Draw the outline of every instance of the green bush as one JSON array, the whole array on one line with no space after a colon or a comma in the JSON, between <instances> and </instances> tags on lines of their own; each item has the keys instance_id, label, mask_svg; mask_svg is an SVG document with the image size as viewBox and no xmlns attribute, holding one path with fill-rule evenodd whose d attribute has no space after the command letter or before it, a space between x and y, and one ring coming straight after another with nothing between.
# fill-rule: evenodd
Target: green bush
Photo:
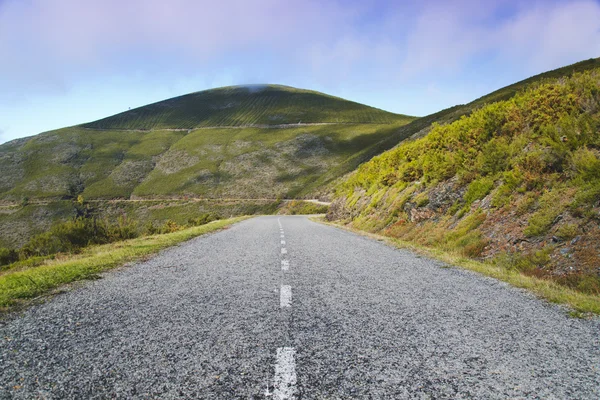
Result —
<instances>
[{"instance_id":1,"label":"green bush","mask_svg":"<svg viewBox=\"0 0 600 400\"><path fill-rule=\"evenodd\" d=\"M287 202L281 209L280 213L290 215L299 215L322 214L327 213L329 207L325 205L315 204L315 203L299 200L292 200L294 201Z\"/></svg>"},{"instance_id":2,"label":"green bush","mask_svg":"<svg viewBox=\"0 0 600 400\"><path fill-rule=\"evenodd\" d=\"M429 203L429 198L427 193L425 192L423 192L416 196L415 196L414 200L416 204L417 207L424 207L428 205Z\"/></svg>"},{"instance_id":3,"label":"green bush","mask_svg":"<svg viewBox=\"0 0 600 400\"><path fill-rule=\"evenodd\" d=\"M7 265L12 263L18 261L18 252L13 249L3 248L5 247L0 247L0 266Z\"/></svg>"},{"instance_id":4,"label":"green bush","mask_svg":"<svg viewBox=\"0 0 600 400\"><path fill-rule=\"evenodd\" d=\"M564 224L557 229L556 234L557 237L564 240L568 240L573 238L577 235L578 229L577 225L575 224Z\"/></svg>"},{"instance_id":5,"label":"green bush","mask_svg":"<svg viewBox=\"0 0 600 400\"><path fill-rule=\"evenodd\" d=\"M537 236L545 234L556 221L558 216L564 211L570 199L566 198L564 193L559 189L554 189L556 190L547 191L543 193L538 202L538 208L536 212L532 214L528 221L528 226L524 229L524 234L529 237Z\"/></svg>"},{"instance_id":6,"label":"green bush","mask_svg":"<svg viewBox=\"0 0 600 400\"><path fill-rule=\"evenodd\" d=\"M217 220L221 219L221 217L217 214L206 213L197 217L188 219L188 224L192 226L200 226L211 222Z\"/></svg>"},{"instance_id":7,"label":"green bush","mask_svg":"<svg viewBox=\"0 0 600 400\"><path fill-rule=\"evenodd\" d=\"M110 224L106 223L108 235L107 236L108 242L113 242L131 239L135 238L139 236L138 223L130 219L125 215L121 215L117 220L117 224Z\"/></svg>"},{"instance_id":8,"label":"green bush","mask_svg":"<svg viewBox=\"0 0 600 400\"><path fill-rule=\"evenodd\" d=\"M107 221L92 217L88 218L84 217L77 217L65 222L55 225L47 232L35 236L25 245L20 249L20 258L23 259L34 256L45 256L62 252L66 253L71 252L76 252L85 247L94 244L104 244L134 238L139 235L136 223L127 219L126 216L120 216L114 225Z\"/></svg>"},{"instance_id":9,"label":"green bush","mask_svg":"<svg viewBox=\"0 0 600 400\"><path fill-rule=\"evenodd\" d=\"M470 206L474 201L482 199L491 191L494 186L494 181L490 178L481 178L474 181L468 186L467 190L464 195L464 200L466 204L466 207Z\"/></svg>"}]
</instances>

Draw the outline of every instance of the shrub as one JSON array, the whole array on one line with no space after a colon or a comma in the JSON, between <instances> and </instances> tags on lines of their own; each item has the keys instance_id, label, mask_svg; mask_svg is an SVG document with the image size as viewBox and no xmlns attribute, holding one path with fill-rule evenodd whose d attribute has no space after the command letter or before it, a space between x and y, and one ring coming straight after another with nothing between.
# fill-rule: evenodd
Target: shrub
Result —
<instances>
[{"instance_id":1,"label":"shrub","mask_svg":"<svg viewBox=\"0 0 600 400\"><path fill-rule=\"evenodd\" d=\"M509 204L512 198L512 190L507 184L503 184L494 192L491 203L492 206L497 208L505 206Z\"/></svg>"},{"instance_id":2,"label":"shrub","mask_svg":"<svg viewBox=\"0 0 600 400\"><path fill-rule=\"evenodd\" d=\"M11 264L12 263L18 261L18 252L13 249L3 248L5 247L0 247L0 266L5 265Z\"/></svg>"},{"instance_id":3,"label":"shrub","mask_svg":"<svg viewBox=\"0 0 600 400\"><path fill-rule=\"evenodd\" d=\"M577 234L578 228L576 224L564 224L558 228L556 232L556 236L560 238L560 239L567 240L574 238Z\"/></svg>"},{"instance_id":4,"label":"shrub","mask_svg":"<svg viewBox=\"0 0 600 400\"><path fill-rule=\"evenodd\" d=\"M538 210L528 219L528 226L524 229L524 234L529 237L544 235L556 221L558 216L562 213L570 201L569 194L568 194L558 188L554 190L544 192L538 202Z\"/></svg>"},{"instance_id":5,"label":"shrub","mask_svg":"<svg viewBox=\"0 0 600 400\"><path fill-rule=\"evenodd\" d=\"M508 162L510 158L509 151L509 146L505 138L496 138L484 145L481 155L481 172L487 175L492 175L498 172L503 171L507 168L509 164Z\"/></svg>"},{"instance_id":6,"label":"shrub","mask_svg":"<svg viewBox=\"0 0 600 400\"><path fill-rule=\"evenodd\" d=\"M137 224L127 219L126 216L120 216L115 224L111 224L107 221L96 218L77 217L65 222L55 225L47 232L35 236L20 250L21 258L26 258L34 256L46 256L62 252L77 252L82 248L92 244L103 244L138 237Z\"/></svg>"},{"instance_id":7,"label":"shrub","mask_svg":"<svg viewBox=\"0 0 600 400\"><path fill-rule=\"evenodd\" d=\"M506 252L498 254L492 261L493 264L508 270L514 270L526 273L529 275L535 275L535 271L547 265L551 261L550 256L553 247L547 247L545 248L531 253L525 254L514 252Z\"/></svg>"},{"instance_id":8,"label":"shrub","mask_svg":"<svg viewBox=\"0 0 600 400\"><path fill-rule=\"evenodd\" d=\"M34 256L45 256L58 253L58 252L65 251L63 245L57 237L51 232L45 232L31 238L28 243L21 248L20 253L20 258L28 258Z\"/></svg>"},{"instance_id":9,"label":"shrub","mask_svg":"<svg viewBox=\"0 0 600 400\"><path fill-rule=\"evenodd\" d=\"M200 226L211 222L217 220L221 219L221 218L218 214L214 214L206 213L194 218L190 218L187 223L192 226Z\"/></svg>"},{"instance_id":10,"label":"shrub","mask_svg":"<svg viewBox=\"0 0 600 400\"><path fill-rule=\"evenodd\" d=\"M425 192L423 192L415 196L414 200L416 204L417 207L424 207L429 204L429 198L427 193Z\"/></svg>"},{"instance_id":11,"label":"shrub","mask_svg":"<svg viewBox=\"0 0 600 400\"><path fill-rule=\"evenodd\" d=\"M580 148L573 153L571 160L572 169L585 181L600 180L600 159L596 153L586 148Z\"/></svg>"},{"instance_id":12,"label":"shrub","mask_svg":"<svg viewBox=\"0 0 600 400\"><path fill-rule=\"evenodd\" d=\"M167 220L162 227L160 232L161 234L168 233L172 233L182 229L182 227L178 225L175 221L169 220Z\"/></svg>"},{"instance_id":13,"label":"shrub","mask_svg":"<svg viewBox=\"0 0 600 400\"><path fill-rule=\"evenodd\" d=\"M464 199L467 207L471 205L474 201L482 199L490 192L494 185L494 181L490 178L481 178L474 181L468 186L467 190L464 195Z\"/></svg>"},{"instance_id":14,"label":"shrub","mask_svg":"<svg viewBox=\"0 0 600 400\"><path fill-rule=\"evenodd\" d=\"M106 225L108 228L108 233L107 238L109 242L121 241L135 238L139 236L138 225L134 220L128 219L126 215L122 215L117 219L117 223L113 225L106 223Z\"/></svg>"}]
</instances>

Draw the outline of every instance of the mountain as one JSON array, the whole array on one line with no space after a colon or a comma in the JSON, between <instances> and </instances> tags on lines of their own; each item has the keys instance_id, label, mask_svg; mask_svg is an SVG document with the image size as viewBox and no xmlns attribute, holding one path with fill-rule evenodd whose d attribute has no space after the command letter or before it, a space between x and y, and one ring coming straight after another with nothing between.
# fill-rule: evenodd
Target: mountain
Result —
<instances>
[{"instance_id":1,"label":"mountain","mask_svg":"<svg viewBox=\"0 0 600 400\"><path fill-rule=\"evenodd\" d=\"M360 164L405 139L397 129L415 118L395 114L317 92L273 85L250 85L209 90L185 95L128 111L97 121L44 133L0 145L0 247L18 247L33 235L47 230L54 223L68 219L78 213L76 199L84 200L87 208L103 218L112 219L125 214L143 226L171 221L181 225L204 213L217 213L222 216L275 212L279 198L299 198L312 195L315 191L356 168Z\"/></svg>"},{"instance_id":2,"label":"mountain","mask_svg":"<svg viewBox=\"0 0 600 400\"><path fill-rule=\"evenodd\" d=\"M272 212L279 198L328 197L335 186L360 164L408 139L423 137L437 124L450 124L492 102L509 99L527 87L597 67L600 61L593 59L542 74L499 90L465 105L459 105L419 119L391 113L317 92L273 85L253 85L222 88L189 94L135 109L97 121L0 144L0 246L16 247L33 234L46 230L53 222L65 220L74 214L73 200L80 196L101 215L112 217L125 214L144 224L169 220L184 223L198 213L217 212L224 216Z\"/></svg>"},{"instance_id":3,"label":"mountain","mask_svg":"<svg viewBox=\"0 0 600 400\"><path fill-rule=\"evenodd\" d=\"M350 101L313 91L278 85L247 85L226 87L193 93L158 102L83 125L84 128L104 129L136 129L145 130L168 129L191 129L211 127L222 127L267 126L293 124L332 123L385 124L401 121L407 122L413 118L398 115Z\"/></svg>"},{"instance_id":4,"label":"mountain","mask_svg":"<svg viewBox=\"0 0 600 400\"><path fill-rule=\"evenodd\" d=\"M401 139L396 133L397 128L415 118L395 114L317 92L273 85L253 85L221 88L194 93L145 106L90 123L45 133L30 138L20 139L0 146L0 200L17 203L23 199L67 199L82 195L87 199L179 197L238 198L263 198L290 197L307 194L314 187L351 170L360 162L385 149L379 143L386 139L395 138L395 143Z\"/></svg>"},{"instance_id":5,"label":"mountain","mask_svg":"<svg viewBox=\"0 0 600 400\"><path fill-rule=\"evenodd\" d=\"M530 275L547 278L586 293L600 294L600 133L600 67L597 59L575 65L583 71L561 75L555 71L524 83L526 89L514 94L523 85L516 85L441 115L452 123L428 125L428 135L401 144L363 164L338 185L328 218L348 223L357 228L454 253L461 257L479 258L511 271L517 270ZM422 120L417 120L401 129L408 129ZM463 118L448 117L462 113ZM440 120L440 114L429 119ZM477 108L489 100L494 102Z\"/></svg>"}]
</instances>

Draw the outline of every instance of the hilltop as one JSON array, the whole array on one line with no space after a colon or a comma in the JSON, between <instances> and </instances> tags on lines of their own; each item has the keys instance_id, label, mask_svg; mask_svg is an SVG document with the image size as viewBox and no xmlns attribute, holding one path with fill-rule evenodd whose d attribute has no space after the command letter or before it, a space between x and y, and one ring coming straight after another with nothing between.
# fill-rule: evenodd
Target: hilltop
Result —
<instances>
[{"instance_id":1,"label":"hilltop","mask_svg":"<svg viewBox=\"0 0 600 400\"><path fill-rule=\"evenodd\" d=\"M0 199L7 201L74 198L81 194L88 199L112 199L116 198L198 196L212 198L270 198L294 196L304 191L306 183L317 180L332 168L341 168L340 173L348 172L358 164L352 160L343 168L345 162L362 152L367 157L378 152L377 144L394 133L394 129L414 119L316 92L275 85L245 87L228 87L194 93L163 101L75 127L66 128L11 142L0 146L0 167L4 174L0 181Z\"/></svg>"},{"instance_id":2,"label":"hilltop","mask_svg":"<svg viewBox=\"0 0 600 400\"><path fill-rule=\"evenodd\" d=\"M204 127L233 127L254 126L263 127L296 124L356 123L361 124L384 124L407 122L415 118L394 114L361 104L318 92L279 85L261 85L231 86L192 93L151 104L93 122L81 125L86 128L103 129L127 129L144 130L167 129L192 129Z\"/></svg>"}]
</instances>

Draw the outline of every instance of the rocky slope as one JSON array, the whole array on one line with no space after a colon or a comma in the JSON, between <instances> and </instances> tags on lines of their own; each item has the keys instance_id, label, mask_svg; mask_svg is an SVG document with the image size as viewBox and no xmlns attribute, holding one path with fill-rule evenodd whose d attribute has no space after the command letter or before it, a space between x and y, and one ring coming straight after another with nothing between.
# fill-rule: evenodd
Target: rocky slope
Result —
<instances>
[{"instance_id":1,"label":"rocky slope","mask_svg":"<svg viewBox=\"0 0 600 400\"><path fill-rule=\"evenodd\" d=\"M600 68L544 83L539 82L511 99L490 104L451 124L434 126L427 137L404 143L364 164L339 186L328 218L344 221L360 228L419 243L461 253L465 256L486 259L509 268L516 268L533 275L547 276L587 292L600 293L600 113Z\"/></svg>"}]
</instances>

